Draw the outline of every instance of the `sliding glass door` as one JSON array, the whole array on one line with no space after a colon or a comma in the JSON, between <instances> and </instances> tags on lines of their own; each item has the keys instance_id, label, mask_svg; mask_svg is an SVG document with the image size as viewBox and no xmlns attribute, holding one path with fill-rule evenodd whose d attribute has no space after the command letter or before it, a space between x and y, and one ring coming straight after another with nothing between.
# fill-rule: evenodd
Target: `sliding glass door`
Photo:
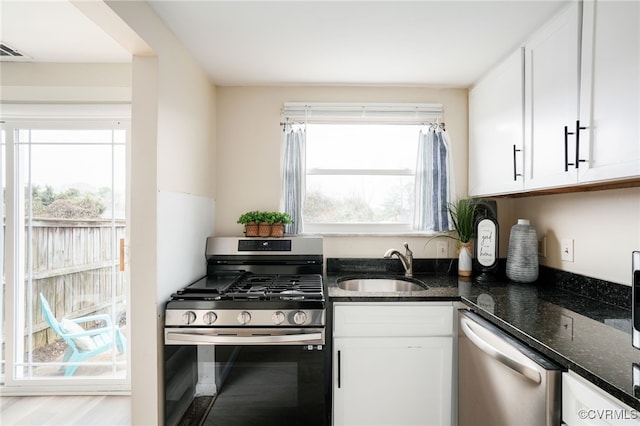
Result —
<instances>
[{"instance_id":1,"label":"sliding glass door","mask_svg":"<svg viewBox=\"0 0 640 426\"><path fill-rule=\"evenodd\" d=\"M109 388L110 384L126 385L128 378L127 304L128 284L125 250L126 245L127 177L126 166L128 129L121 121L4 122L3 145L7 151L6 184L6 224L5 264L8 273L3 288L4 329L3 340L4 386L25 387L46 385L85 388L89 384Z\"/></svg>"}]
</instances>

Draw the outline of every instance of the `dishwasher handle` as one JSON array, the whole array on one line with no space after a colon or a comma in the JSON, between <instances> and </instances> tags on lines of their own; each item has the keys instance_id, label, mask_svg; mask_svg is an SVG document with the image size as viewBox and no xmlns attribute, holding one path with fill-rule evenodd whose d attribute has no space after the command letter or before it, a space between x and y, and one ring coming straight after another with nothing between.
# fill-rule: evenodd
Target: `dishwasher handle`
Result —
<instances>
[{"instance_id":1,"label":"dishwasher handle","mask_svg":"<svg viewBox=\"0 0 640 426\"><path fill-rule=\"evenodd\" d=\"M461 327L465 335L481 350L486 354L491 357L537 384L541 384L541 376L540 372L517 361L505 354L482 339L476 334L473 331L470 324L471 320L464 318L460 318Z\"/></svg>"}]
</instances>

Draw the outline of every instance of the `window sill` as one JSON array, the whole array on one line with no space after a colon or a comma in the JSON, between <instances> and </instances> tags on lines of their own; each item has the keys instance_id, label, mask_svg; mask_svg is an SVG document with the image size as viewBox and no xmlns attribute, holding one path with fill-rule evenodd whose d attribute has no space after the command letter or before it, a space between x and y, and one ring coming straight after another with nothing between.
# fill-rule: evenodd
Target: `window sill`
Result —
<instances>
[{"instance_id":1,"label":"window sill","mask_svg":"<svg viewBox=\"0 0 640 426\"><path fill-rule=\"evenodd\" d=\"M413 232L409 231L393 232L377 232L373 231L369 232L331 232L326 232L304 233L300 235L309 236L336 237L414 237L418 238L423 237L423 238L446 237L450 234L446 232Z\"/></svg>"}]
</instances>

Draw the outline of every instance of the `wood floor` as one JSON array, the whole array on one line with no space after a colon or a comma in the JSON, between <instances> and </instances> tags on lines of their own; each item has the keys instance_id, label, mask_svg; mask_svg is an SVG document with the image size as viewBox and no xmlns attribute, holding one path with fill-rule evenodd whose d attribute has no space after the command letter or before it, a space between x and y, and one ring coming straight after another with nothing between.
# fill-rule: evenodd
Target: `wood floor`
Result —
<instances>
[{"instance_id":1,"label":"wood floor","mask_svg":"<svg viewBox=\"0 0 640 426\"><path fill-rule=\"evenodd\" d=\"M126 426L131 425L131 405L129 396L44 396L12 397L2 396L0 400L0 425L9 425L13 426L32 425L69 426L73 425L84 426Z\"/></svg>"}]
</instances>

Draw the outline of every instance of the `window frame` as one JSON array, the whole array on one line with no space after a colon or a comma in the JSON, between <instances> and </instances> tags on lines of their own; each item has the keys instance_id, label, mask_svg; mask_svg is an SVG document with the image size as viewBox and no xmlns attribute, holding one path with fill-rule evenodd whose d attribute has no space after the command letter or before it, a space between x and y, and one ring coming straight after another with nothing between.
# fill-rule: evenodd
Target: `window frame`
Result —
<instances>
[{"instance_id":1,"label":"window frame","mask_svg":"<svg viewBox=\"0 0 640 426\"><path fill-rule=\"evenodd\" d=\"M442 104L430 103L369 103L365 104L351 103L286 103L282 114L283 122L305 124L351 124L355 125L368 124L405 125L426 125L441 119L443 110ZM409 223L310 223L305 221L303 227L303 234L341 235L431 235L435 232L416 230L412 218ZM304 188L305 192L303 204L306 200L307 176L361 176L365 175L382 176L415 176L416 169L369 169L347 168L342 169L320 168L306 169L307 160L305 156ZM415 216L415 205L412 212Z\"/></svg>"},{"instance_id":2,"label":"window frame","mask_svg":"<svg viewBox=\"0 0 640 426\"><path fill-rule=\"evenodd\" d=\"M32 243L26 238L23 230L27 224L23 213L25 201L24 190L25 184L17 164L21 159L20 148L36 145L60 145L59 143L23 142L14 137L16 130L100 130L125 130L124 142L99 143L94 145L124 146L125 156L127 211L126 215L127 227L129 218L130 174L129 166L131 138L131 107L127 104L99 105L95 104L77 105L5 104L0 113L0 123L5 134L6 162L6 231L4 235L8 249L5 253L5 267L6 289L4 304L5 323L7 339L5 349L5 374L0 383L0 389L17 394L29 394L35 391L45 394L56 394L60 392L86 393L90 391L95 393L128 392L131 387L131 350L126 351L126 378L103 378L92 376L62 380L54 376L33 377L29 374L15 374L17 368L25 371L35 362L19 360L16 353L26 346L20 333L27 327L31 330L31 313L19 314L26 296L19 283L31 278L25 267L30 268L26 247ZM126 298L130 300L128 284Z\"/></svg>"}]
</instances>

